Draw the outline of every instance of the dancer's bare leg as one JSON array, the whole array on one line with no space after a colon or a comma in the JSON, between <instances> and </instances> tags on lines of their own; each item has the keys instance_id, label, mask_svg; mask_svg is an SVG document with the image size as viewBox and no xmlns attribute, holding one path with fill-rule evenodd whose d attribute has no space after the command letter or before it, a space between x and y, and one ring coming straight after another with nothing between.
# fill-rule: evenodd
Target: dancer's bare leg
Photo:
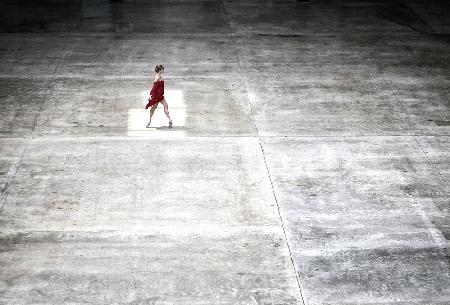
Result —
<instances>
[{"instance_id":1,"label":"dancer's bare leg","mask_svg":"<svg viewBox=\"0 0 450 305\"><path fill-rule=\"evenodd\" d=\"M155 111L158 106L158 103L157 103L151 107L150 112L150 122Z\"/></svg>"},{"instance_id":2,"label":"dancer's bare leg","mask_svg":"<svg viewBox=\"0 0 450 305\"><path fill-rule=\"evenodd\" d=\"M148 127L146 128L150 127L152 117L158 105L158 103L156 103L156 104L152 106L149 113L150 113L149 121L146 127Z\"/></svg>"},{"instance_id":3,"label":"dancer's bare leg","mask_svg":"<svg viewBox=\"0 0 450 305\"><path fill-rule=\"evenodd\" d=\"M172 127L172 119L170 117L169 112L168 105L165 99L164 99L159 103L163 104L164 108L164 112L167 117L169 120L169 127Z\"/></svg>"}]
</instances>

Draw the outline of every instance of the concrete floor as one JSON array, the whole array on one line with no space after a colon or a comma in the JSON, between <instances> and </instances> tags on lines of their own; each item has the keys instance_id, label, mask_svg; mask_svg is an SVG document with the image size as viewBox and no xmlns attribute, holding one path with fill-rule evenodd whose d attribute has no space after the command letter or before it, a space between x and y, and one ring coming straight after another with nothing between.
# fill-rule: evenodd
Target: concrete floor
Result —
<instances>
[{"instance_id":1,"label":"concrete floor","mask_svg":"<svg viewBox=\"0 0 450 305\"><path fill-rule=\"evenodd\" d=\"M233 305L242 304L301 305L349 304L450 305L450 89L450 5L445 1L259 1L255 0L211 1L192 0L150 1L64 0L17 1L7 0L0 3L0 304L74 304ZM161 108L157 110L152 129L144 129L148 115L144 109L155 64L165 64L166 96L176 126L170 131Z\"/></svg>"}]
</instances>

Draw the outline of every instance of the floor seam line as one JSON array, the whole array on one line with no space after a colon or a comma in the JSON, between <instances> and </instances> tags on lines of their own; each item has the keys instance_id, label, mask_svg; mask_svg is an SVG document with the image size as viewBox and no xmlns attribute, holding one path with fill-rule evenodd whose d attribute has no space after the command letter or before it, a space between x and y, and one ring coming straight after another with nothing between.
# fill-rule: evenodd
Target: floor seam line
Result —
<instances>
[{"instance_id":1,"label":"floor seam line","mask_svg":"<svg viewBox=\"0 0 450 305\"><path fill-rule=\"evenodd\" d=\"M442 180L447 187L450 187L450 185L446 179L443 176L439 170L436 166L435 164L428 155L426 151L425 151L420 143L417 139L417 136L412 136L412 137L422 152L426 157L427 159L431 164Z\"/></svg>"},{"instance_id":2,"label":"floor seam line","mask_svg":"<svg viewBox=\"0 0 450 305\"><path fill-rule=\"evenodd\" d=\"M6 179L5 184L5 195L3 201L2 199L2 204L0 210L0 215L2 215L5 209L7 200L12 186L15 180L16 175L22 162L23 158L28 147L31 139L31 136L29 136L26 141L25 146L19 159L15 167L11 177L11 181L8 185L8 176Z\"/></svg>"},{"instance_id":3,"label":"floor seam line","mask_svg":"<svg viewBox=\"0 0 450 305\"><path fill-rule=\"evenodd\" d=\"M307 305L304 300L303 291L301 283L295 263L293 258L292 253L289 242L287 238L286 230L284 222L282 218L278 201L274 188L264 151L263 147L257 126L253 110L249 96L248 92L247 85L244 75L243 75L238 53L235 40L233 34L229 21L229 17L226 9L222 0L221 3L224 13L229 31L229 36L230 36L239 70L240 75L245 89L245 94L247 98L250 111L256 132L260 148L266 171L271 188L273 197L275 201L277 208L278 215L283 233L284 239L286 244L290 259L294 274L297 284L298 291L300 295L300 300L303 305Z\"/></svg>"}]
</instances>

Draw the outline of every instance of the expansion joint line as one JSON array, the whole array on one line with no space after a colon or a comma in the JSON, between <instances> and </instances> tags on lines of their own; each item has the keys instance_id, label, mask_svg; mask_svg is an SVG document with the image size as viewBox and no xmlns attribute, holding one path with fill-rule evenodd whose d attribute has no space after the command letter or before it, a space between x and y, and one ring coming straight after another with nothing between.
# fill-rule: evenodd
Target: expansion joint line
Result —
<instances>
[{"instance_id":1,"label":"expansion joint line","mask_svg":"<svg viewBox=\"0 0 450 305\"><path fill-rule=\"evenodd\" d=\"M8 174L5 181L4 193L5 193L0 209L0 215L2 215L5 209L8 196L12 185L13 185L15 178L17 172L19 168L23 158L26 150L27 150L29 143L31 139L31 136L29 136L26 141L25 146L19 159L16 164L12 167L12 170ZM10 180L11 178L11 182L7 182Z\"/></svg>"},{"instance_id":2,"label":"expansion joint line","mask_svg":"<svg viewBox=\"0 0 450 305\"><path fill-rule=\"evenodd\" d=\"M295 276L297 283L298 289L302 304L306 305L304 299L302 290L303 291L301 283L296 266L289 243L287 237L286 229L285 224L282 217L278 200L274 189L274 185L272 180L264 151L264 149L256 122L254 114L252 105L249 97L246 80L243 74L235 39L230 25L229 18L227 11L222 1L221 3L226 19L230 37L232 42L235 55L239 70L240 75L243 83L244 84L245 94L247 96L249 108L254 125L262 155L266 170L268 178L270 182L272 192L277 208L278 215L282 227L284 239L288 249L289 255Z\"/></svg>"},{"instance_id":3,"label":"expansion joint line","mask_svg":"<svg viewBox=\"0 0 450 305\"><path fill-rule=\"evenodd\" d=\"M449 183L444 177L439 170L436 165L431 159L428 154L424 149L420 143L417 138L419 137L415 136L412 136L414 140L424 154L428 160L440 177L441 179L447 187L450 187L450 185ZM427 141L426 138L425 140Z\"/></svg>"}]
</instances>

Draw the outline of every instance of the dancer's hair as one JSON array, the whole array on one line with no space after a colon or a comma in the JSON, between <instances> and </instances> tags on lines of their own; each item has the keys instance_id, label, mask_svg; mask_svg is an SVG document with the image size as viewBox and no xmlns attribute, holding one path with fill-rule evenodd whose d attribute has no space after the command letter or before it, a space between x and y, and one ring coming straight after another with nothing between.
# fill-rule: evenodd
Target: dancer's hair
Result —
<instances>
[{"instance_id":1,"label":"dancer's hair","mask_svg":"<svg viewBox=\"0 0 450 305\"><path fill-rule=\"evenodd\" d=\"M162 70L164 70L164 66L160 64L161 65L157 65L155 68L155 72L157 73L161 71Z\"/></svg>"}]
</instances>

